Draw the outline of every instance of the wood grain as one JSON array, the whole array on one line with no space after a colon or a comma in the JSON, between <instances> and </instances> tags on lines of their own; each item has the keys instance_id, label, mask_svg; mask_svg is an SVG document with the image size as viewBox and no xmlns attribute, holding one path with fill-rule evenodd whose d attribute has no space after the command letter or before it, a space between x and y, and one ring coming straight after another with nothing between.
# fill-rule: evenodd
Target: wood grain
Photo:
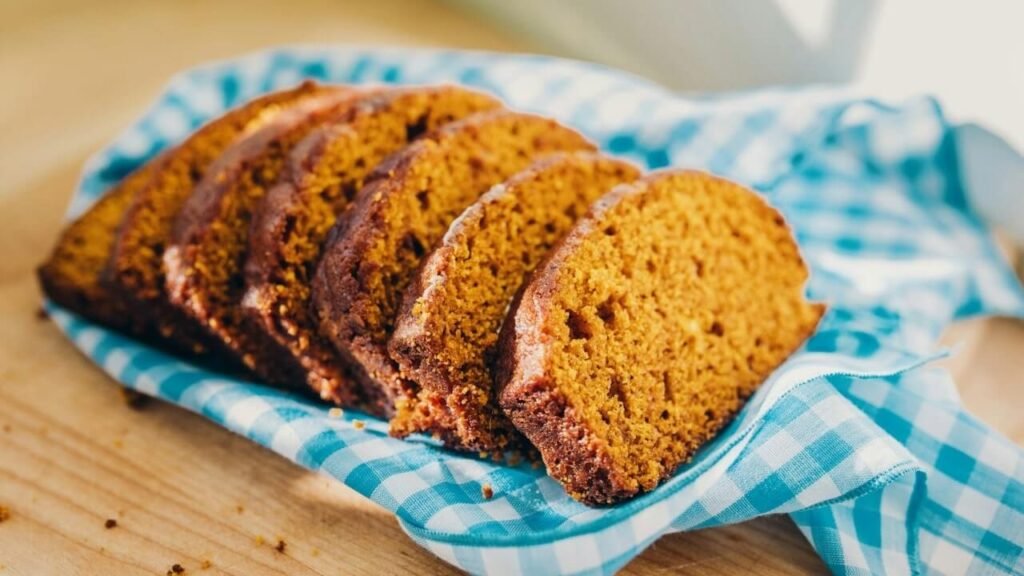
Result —
<instances>
[{"instance_id":1,"label":"wood grain","mask_svg":"<svg viewBox=\"0 0 1024 576\"><path fill-rule=\"evenodd\" d=\"M0 526L0 574L164 574L177 562L191 574L311 574L450 573L454 570L413 544L389 513L335 481L303 469L192 414L155 400L138 411L122 402L117 385L79 355L38 312L40 298L31 273L51 245L82 162L141 112L170 74L189 65L277 43L302 42L361 42L513 50L530 48L450 9L419 0L379 0L369 3L328 0L290 2L233 0L219 3L45 0L31 3L0 3L0 77L10 79L0 91L0 288L0 502L11 514ZM787 517L774 517L723 528L665 536L626 568L628 574L823 573L825 568ZM987 321L957 328L970 344L952 363L968 406L1021 443L1024 427L1014 406L1024 405L1024 392L1013 379L1022 372L1023 327L1012 321Z\"/></svg>"}]
</instances>

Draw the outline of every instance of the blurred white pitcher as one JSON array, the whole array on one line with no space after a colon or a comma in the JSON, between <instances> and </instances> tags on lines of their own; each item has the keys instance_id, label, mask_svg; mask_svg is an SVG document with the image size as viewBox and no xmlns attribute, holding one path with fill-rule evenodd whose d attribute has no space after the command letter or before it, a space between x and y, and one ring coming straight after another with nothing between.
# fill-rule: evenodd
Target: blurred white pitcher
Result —
<instances>
[{"instance_id":1,"label":"blurred white pitcher","mask_svg":"<svg viewBox=\"0 0 1024 576\"><path fill-rule=\"evenodd\" d=\"M590 59L633 71L680 90L731 90L771 84L793 84L853 81L876 11L878 0L843 2L836 0L781 0L761 1L735 0L518 0L511 2L484 0L455 0L545 44L579 57Z\"/></svg>"}]
</instances>

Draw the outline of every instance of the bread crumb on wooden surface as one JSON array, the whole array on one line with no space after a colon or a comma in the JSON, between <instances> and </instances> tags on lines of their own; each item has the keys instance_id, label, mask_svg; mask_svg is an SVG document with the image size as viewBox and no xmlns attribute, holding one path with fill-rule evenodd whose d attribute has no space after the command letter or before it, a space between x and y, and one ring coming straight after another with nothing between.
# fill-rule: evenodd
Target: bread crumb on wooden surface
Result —
<instances>
[{"instance_id":1,"label":"bread crumb on wooden surface","mask_svg":"<svg viewBox=\"0 0 1024 576\"><path fill-rule=\"evenodd\" d=\"M311 551L311 555L314 557L318 557L320 553L320 551L318 548L314 547Z\"/></svg>"},{"instance_id":2,"label":"bread crumb on wooden surface","mask_svg":"<svg viewBox=\"0 0 1024 576\"><path fill-rule=\"evenodd\" d=\"M283 539L278 539L276 544L274 548L276 551L283 554L286 550L287 544Z\"/></svg>"},{"instance_id":3,"label":"bread crumb on wooden surface","mask_svg":"<svg viewBox=\"0 0 1024 576\"><path fill-rule=\"evenodd\" d=\"M10 510L6 506L0 505L0 523L9 520L11 516Z\"/></svg>"},{"instance_id":4,"label":"bread crumb on wooden surface","mask_svg":"<svg viewBox=\"0 0 1024 576\"><path fill-rule=\"evenodd\" d=\"M200 569L202 570L206 570L212 567L212 563L211 561L207 559L203 559L200 563Z\"/></svg>"},{"instance_id":5,"label":"bread crumb on wooden surface","mask_svg":"<svg viewBox=\"0 0 1024 576\"><path fill-rule=\"evenodd\" d=\"M167 572L167 576L172 576L176 574L183 574L185 571L184 567L178 563L174 563L171 567Z\"/></svg>"},{"instance_id":6,"label":"bread crumb on wooden surface","mask_svg":"<svg viewBox=\"0 0 1024 576\"><path fill-rule=\"evenodd\" d=\"M238 504L235 509L238 514L240 514L244 512L245 510L244 506L242 504Z\"/></svg>"},{"instance_id":7,"label":"bread crumb on wooden surface","mask_svg":"<svg viewBox=\"0 0 1024 576\"><path fill-rule=\"evenodd\" d=\"M493 497L494 493L492 485L488 483L486 483L481 486L482 495L484 499L489 500Z\"/></svg>"},{"instance_id":8,"label":"bread crumb on wooden surface","mask_svg":"<svg viewBox=\"0 0 1024 576\"><path fill-rule=\"evenodd\" d=\"M135 390L127 388L120 388L120 393L125 404L130 408L137 410L144 408L149 401L150 397Z\"/></svg>"},{"instance_id":9,"label":"bread crumb on wooden surface","mask_svg":"<svg viewBox=\"0 0 1024 576\"><path fill-rule=\"evenodd\" d=\"M104 526L107 530L117 527L118 523L116 519L110 518L105 521Z\"/></svg>"},{"instance_id":10,"label":"bread crumb on wooden surface","mask_svg":"<svg viewBox=\"0 0 1024 576\"><path fill-rule=\"evenodd\" d=\"M49 315L47 311L43 306L39 306L36 310L35 315L36 319L42 321L48 319Z\"/></svg>"},{"instance_id":11,"label":"bread crumb on wooden surface","mask_svg":"<svg viewBox=\"0 0 1024 576\"><path fill-rule=\"evenodd\" d=\"M254 539L255 544L259 546L262 546L265 542L265 538L261 535L257 535Z\"/></svg>"}]
</instances>

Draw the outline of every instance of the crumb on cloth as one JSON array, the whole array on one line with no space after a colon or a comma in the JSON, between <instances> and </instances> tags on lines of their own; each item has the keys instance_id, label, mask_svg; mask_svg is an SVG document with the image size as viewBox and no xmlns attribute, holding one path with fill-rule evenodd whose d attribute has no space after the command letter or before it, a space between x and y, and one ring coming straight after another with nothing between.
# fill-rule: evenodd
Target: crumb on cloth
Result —
<instances>
[{"instance_id":1,"label":"crumb on cloth","mask_svg":"<svg viewBox=\"0 0 1024 576\"><path fill-rule=\"evenodd\" d=\"M489 500L493 498L494 493L492 485L488 483L486 483L481 486L481 492L484 499Z\"/></svg>"}]
</instances>

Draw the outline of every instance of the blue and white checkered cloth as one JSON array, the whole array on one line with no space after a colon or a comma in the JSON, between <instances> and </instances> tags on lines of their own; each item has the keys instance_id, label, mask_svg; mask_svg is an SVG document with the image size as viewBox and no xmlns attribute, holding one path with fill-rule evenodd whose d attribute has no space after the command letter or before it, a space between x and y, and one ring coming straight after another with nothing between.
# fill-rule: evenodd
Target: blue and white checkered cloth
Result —
<instances>
[{"instance_id":1,"label":"blue and white checkered cloth","mask_svg":"<svg viewBox=\"0 0 1024 576\"><path fill-rule=\"evenodd\" d=\"M1024 573L1024 462L1021 449L964 411L948 375L927 363L945 353L935 348L939 332L953 320L980 314L1024 315L1024 294L976 217L967 209L957 172L956 144L937 104L925 98L891 106L839 89L768 90L742 95L686 99L637 78L587 64L540 57L430 51L335 48L279 49L206 66L175 77L155 106L87 166L70 213L78 213L125 174L208 119L253 96L310 78L343 83L415 84L453 82L493 91L514 107L551 115L581 130L607 150L653 168L672 166L704 168L753 186L785 213L811 266L810 295L831 305L818 333L765 384L731 426L660 489L617 507L594 509L576 503L540 469L507 466L444 451L428 440L400 441L387 437L385 423L349 411L341 420L328 417L328 407L299 396L207 372L54 308L52 317L83 352L124 385L190 409L310 469L324 472L394 512L406 532L419 544L450 563L474 573L611 573L665 533L739 522L764 514L789 513L826 563L836 573ZM485 483L494 488L491 500L481 494ZM355 417L368 423L364 430L352 425Z\"/></svg>"}]
</instances>

